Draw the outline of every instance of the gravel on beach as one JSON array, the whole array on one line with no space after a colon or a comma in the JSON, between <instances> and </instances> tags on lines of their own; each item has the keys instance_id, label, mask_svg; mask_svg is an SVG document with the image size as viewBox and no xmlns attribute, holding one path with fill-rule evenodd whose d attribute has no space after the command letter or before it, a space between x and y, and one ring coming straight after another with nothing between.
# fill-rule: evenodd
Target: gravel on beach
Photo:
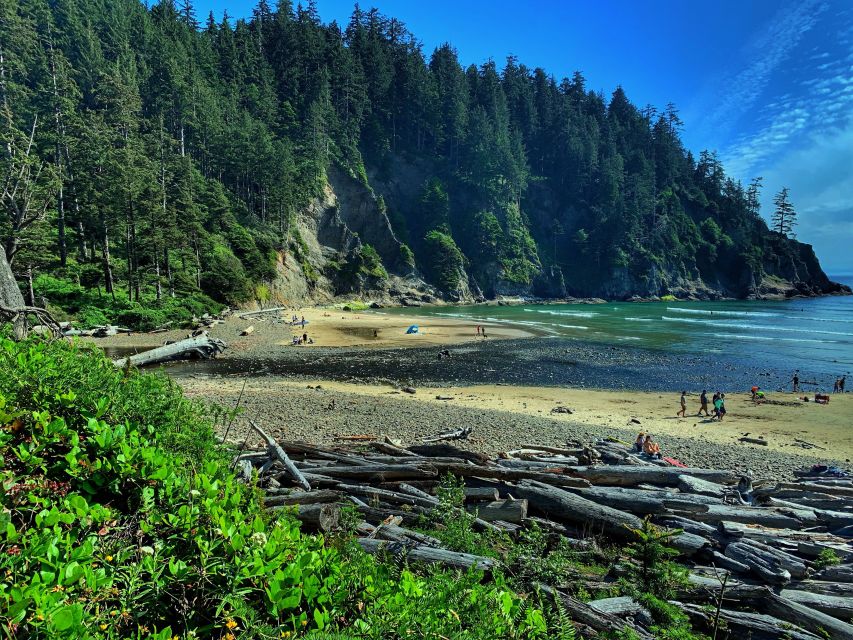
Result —
<instances>
[{"instance_id":1,"label":"gravel on beach","mask_svg":"<svg viewBox=\"0 0 853 640\"><path fill-rule=\"evenodd\" d=\"M228 408L235 406L245 379L247 383L241 402L242 415L236 419L227 439L240 443L247 436L247 418L256 419L280 439L330 444L340 435L387 435L408 444L441 432L462 427L474 427L470 440L453 443L463 448L493 455L531 443L562 447L570 439L590 444L600 438L613 437L631 443L636 436L635 429L593 425L503 411L418 402L389 386L387 395L368 396L317 387L275 386L276 378L194 375L178 379L188 396L214 402ZM791 480L793 471L815 463L826 463L827 459L803 455L795 455L744 446L728 447L698 439L660 434L657 438L664 452L690 466L730 469L740 472L751 471L756 479Z\"/></svg>"}]
</instances>

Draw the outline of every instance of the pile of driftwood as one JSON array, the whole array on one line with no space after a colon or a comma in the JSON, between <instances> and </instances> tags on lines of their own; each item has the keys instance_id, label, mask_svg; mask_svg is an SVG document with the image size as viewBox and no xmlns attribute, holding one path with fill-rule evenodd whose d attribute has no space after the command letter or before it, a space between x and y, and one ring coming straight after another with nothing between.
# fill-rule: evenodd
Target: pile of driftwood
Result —
<instances>
[{"instance_id":1,"label":"pile of driftwood","mask_svg":"<svg viewBox=\"0 0 853 640\"><path fill-rule=\"evenodd\" d=\"M347 436L339 447L321 447L299 442L279 442L250 420L264 446L239 452L233 463L247 481L257 478L269 509L291 508L307 528L328 532L339 526L341 504L351 504L361 516L358 542L368 553L383 551L417 561L490 571L498 560L446 550L438 540L409 528L440 505L434 491L447 473L464 480L465 506L476 528L514 533L531 523L584 549L597 541L632 542L645 517L675 532L670 542L690 569L689 586L682 589L676 602L698 628L726 629L729 637L853 640L853 505L853 481L815 479L784 483L763 483L722 470L678 467L638 457L625 445L601 440L592 446L569 445L565 448L529 445L494 459L453 446L442 440L465 439L467 430L446 433L407 448L386 438ZM539 585L559 599L574 621L598 634L630 629L641 638L651 638L651 614L628 596L582 603L559 585ZM620 578L617 565L606 578L586 585L591 593ZM842 563L820 569L829 549Z\"/></svg>"}]
</instances>

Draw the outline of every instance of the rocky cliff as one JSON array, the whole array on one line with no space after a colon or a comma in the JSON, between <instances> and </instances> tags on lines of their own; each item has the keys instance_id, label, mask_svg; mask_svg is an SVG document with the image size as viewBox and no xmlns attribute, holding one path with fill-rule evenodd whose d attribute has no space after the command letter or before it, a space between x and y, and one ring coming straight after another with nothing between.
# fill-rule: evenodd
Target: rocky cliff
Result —
<instances>
[{"instance_id":1,"label":"rocky cliff","mask_svg":"<svg viewBox=\"0 0 853 640\"><path fill-rule=\"evenodd\" d=\"M407 258L408 247L400 237L408 231L403 221L419 208L418 197L429 174L428 166L397 159L393 166L368 170L369 185L337 167L329 168L324 192L299 213L288 249L280 253L273 290L277 299L308 302L326 302L338 296L356 296L384 303L415 305L440 301L468 303L503 297L557 299L575 297L621 300L650 299L670 294L682 299L759 298L779 298L849 293L848 287L829 281L811 246L766 232L761 237L770 258L757 261L730 251L722 241L714 261L699 255L650 262L646 265L596 265L594 258L577 255L570 265L542 265L526 283L510 279L497 260L481 260L474 269L469 258L459 267L457 287L442 291L426 278L423 260ZM541 189L538 202L528 201L529 225L541 232L552 215L553 203ZM386 273L381 275L364 268L364 251L368 246L377 252ZM539 243L548 241L540 235Z\"/></svg>"}]
</instances>

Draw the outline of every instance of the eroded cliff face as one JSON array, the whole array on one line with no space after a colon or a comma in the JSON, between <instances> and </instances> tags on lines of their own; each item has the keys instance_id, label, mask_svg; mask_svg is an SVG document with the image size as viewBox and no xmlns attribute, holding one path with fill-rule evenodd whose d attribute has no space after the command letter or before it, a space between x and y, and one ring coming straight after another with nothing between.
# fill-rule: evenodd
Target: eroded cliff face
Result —
<instances>
[{"instance_id":1,"label":"eroded cliff face","mask_svg":"<svg viewBox=\"0 0 853 640\"><path fill-rule=\"evenodd\" d=\"M272 287L273 298L293 303L327 303L337 296L355 296L381 303L418 304L439 301L439 292L423 280L414 267L406 263L401 241L397 238L378 197L371 189L338 168L331 167L323 193L297 214L288 250L279 253L276 278ZM388 274L388 278L378 278L346 268L359 260L358 256L365 244L376 249Z\"/></svg>"},{"instance_id":2,"label":"eroded cliff face","mask_svg":"<svg viewBox=\"0 0 853 640\"><path fill-rule=\"evenodd\" d=\"M458 290L441 292L427 282L417 267L408 263L402 242L390 219L413 210L428 173L423 167L400 160L391 169L369 171L370 187L337 167L329 168L323 193L297 215L290 245L279 257L273 296L278 300L299 303L325 303L339 296L354 296L386 304L416 305L435 302L470 303L492 298L517 297L556 299L571 297L592 297L616 300L651 299L670 294L682 299L770 298L846 293L850 290L827 279L811 246L782 238L772 238L774 260L753 264L741 256L723 256L713 264L692 262L653 264L644 270L626 267L585 268L583 273L555 266L544 265L529 283L506 280L497 263L480 267L476 278L468 267L460 269ZM371 245L379 255L389 277L381 278L352 269L365 245ZM530 217L534 222L549 215L533 212Z\"/></svg>"}]
</instances>

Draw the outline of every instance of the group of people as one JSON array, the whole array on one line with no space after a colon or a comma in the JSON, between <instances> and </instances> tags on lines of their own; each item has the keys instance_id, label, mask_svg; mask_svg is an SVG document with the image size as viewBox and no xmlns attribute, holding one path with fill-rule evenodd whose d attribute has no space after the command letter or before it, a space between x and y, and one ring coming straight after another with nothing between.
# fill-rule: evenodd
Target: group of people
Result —
<instances>
[{"instance_id":1,"label":"group of people","mask_svg":"<svg viewBox=\"0 0 853 640\"><path fill-rule=\"evenodd\" d=\"M481 325L476 325L476 328L477 336L482 336L483 338L487 338L486 329L486 327Z\"/></svg>"},{"instance_id":2,"label":"group of people","mask_svg":"<svg viewBox=\"0 0 853 640\"><path fill-rule=\"evenodd\" d=\"M314 344L314 340L308 336L307 331L301 336L293 336L292 343L294 346L306 344Z\"/></svg>"},{"instance_id":3,"label":"group of people","mask_svg":"<svg viewBox=\"0 0 853 640\"><path fill-rule=\"evenodd\" d=\"M306 320L304 316L301 316L301 320L296 314L293 314L291 320L291 326L299 326L303 329L305 328ZM329 314L324 314L327 315Z\"/></svg>"},{"instance_id":4,"label":"group of people","mask_svg":"<svg viewBox=\"0 0 853 640\"><path fill-rule=\"evenodd\" d=\"M844 393L845 391L846 375L843 376L835 380L834 386L833 393Z\"/></svg>"},{"instance_id":5,"label":"group of people","mask_svg":"<svg viewBox=\"0 0 853 640\"><path fill-rule=\"evenodd\" d=\"M709 409L707 390L703 390L699 398L700 406L697 416L705 415L721 422L726 414L725 399L725 394L719 391L715 392L712 398L713 415ZM686 417L687 401L687 391L682 391L680 399L680 409L675 416Z\"/></svg>"},{"instance_id":6,"label":"group of people","mask_svg":"<svg viewBox=\"0 0 853 640\"><path fill-rule=\"evenodd\" d=\"M643 453L653 458L662 459L662 454L659 444L653 441L651 434L646 434L640 431L634 445L634 448L637 453Z\"/></svg>"}]
</instances>

